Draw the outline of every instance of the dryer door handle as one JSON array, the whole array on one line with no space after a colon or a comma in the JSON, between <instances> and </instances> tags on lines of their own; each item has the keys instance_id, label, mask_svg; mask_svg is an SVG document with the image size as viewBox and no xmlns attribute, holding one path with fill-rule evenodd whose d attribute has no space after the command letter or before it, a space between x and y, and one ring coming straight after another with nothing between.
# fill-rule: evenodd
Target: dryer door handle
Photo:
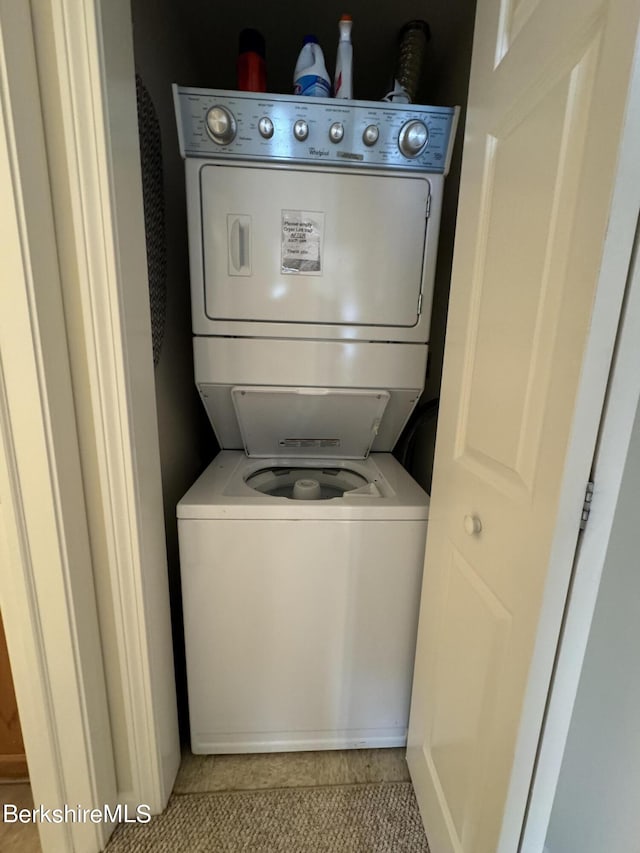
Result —
<instances>
[{"instance_id":1,"label":"dryer door handle","mask_svg":"<svg viewBox=\"0 0 640 853\"><path fill-rule=\"evenodd\" d=\"M247 215L228 215L227 219L228 229L228 271L230 276L251 276L251 217Z\"/></svg>"}]
</instances>

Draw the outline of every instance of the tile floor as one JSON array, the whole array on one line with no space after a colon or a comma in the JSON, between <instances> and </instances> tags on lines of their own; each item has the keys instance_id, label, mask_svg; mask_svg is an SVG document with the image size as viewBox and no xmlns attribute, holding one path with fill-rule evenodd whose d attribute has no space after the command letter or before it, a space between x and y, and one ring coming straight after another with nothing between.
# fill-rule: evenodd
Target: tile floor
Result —
<instances>
[{"instance_id":1,"label":"tile floor","mask_svg":"<svg viewBox=\"0 0 640 853\"><path fill-rule=\"evenodd\" d=\"M4 823L0 813L0 851L7 851L7 853L41 853L37 824ZM33 808L33 800L29 783L11 783L0 783L0 810L6 804L14 804L19 808Z\"/></svg>"},{"instance_id":2,"label":"tile floor","mask_svg":"<svg viewBox=\"0 0 640 853\"><path fill-rule=\"evenodd\" d=\"M359 784L375 782L405 781L409 780L404 748L390 749L339 750L334 751L273 753L234 755L193 755L189 750L183 753L182 761L173 791L180 794L238 790L259 790L283 788Z\"/></svg>"}]
</instances>

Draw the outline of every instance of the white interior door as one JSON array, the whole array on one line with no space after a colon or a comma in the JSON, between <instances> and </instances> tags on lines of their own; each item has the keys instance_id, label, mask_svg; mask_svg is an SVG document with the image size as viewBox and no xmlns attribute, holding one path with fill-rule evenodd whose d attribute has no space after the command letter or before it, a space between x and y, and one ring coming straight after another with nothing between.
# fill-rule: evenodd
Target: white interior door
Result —
<instances>
[{"instance_id":1,"label":"white interior door","mask_svg":"<svg viewBox=\"0 0 640 853\"><path fill-rule=\"evenodd\" d=\"M576 424L576 406L608 226L639 15L638 0L563 0L479 0L477 18L441 404L409 739L408 760L433 853L512 853L516 851L578 530L580 499L588 475L605 380L595 386L590 413Z\"/></svg>"}]
</instances>

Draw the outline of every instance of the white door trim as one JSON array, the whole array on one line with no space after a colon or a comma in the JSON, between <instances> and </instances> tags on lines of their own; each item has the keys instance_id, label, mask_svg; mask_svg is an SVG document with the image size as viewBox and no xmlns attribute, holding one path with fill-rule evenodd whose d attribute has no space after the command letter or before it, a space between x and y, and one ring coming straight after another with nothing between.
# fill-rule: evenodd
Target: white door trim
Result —
<instances>
[{"instance_id":1,"label":"white door trim","mask_svg":"<svg viewBox=\"0 0 640 853\"><path fill-rule=\"evenodd\" d=\"M0 495L0 600L35 803L52 808L81 804L83 808L115 806L116 784L79 455L41 111L29 4L0 0L0 185L6 190L0 207L0 228L3 250L0 295ZM112 826L90 823L39 824L43 851L86 853L102 850Z\"/></svg>"},{"instance_id":2,"label":"white door trim","mask_svg":"<svg viewBox=\"0 0 640 853\"><path fill-rule=\"evenodd\" d=\"M118 801L131 804L146 803L157 813L166 805L180 761L152 350L131 20L129 0L48 0L34 7L38 67L48 96L44 100L45 127L49 135L54 205L62 259L65 309L71 336L70 355L77 407L82 407L81 448L83 466L92 468L92 488L87 490L90 523L98 515L101 554L94 557L103 582L97 586L102 619L107 612L111 644L105 653L117 658L117 695L124 722L116 746L127 754L126 780L119 778Z\"/></svg>"},{"instance_id":3,"label":"white door trim","mask_svg":"<svg viewBox=\"0 0 640 853\"><path fill-rule=\"evenodd\" d=\"M538 853L543 849L551 814L605 560L640 392L640 257L640 163L636 154L640 148L640 47L639 43L629 88L627 117L621 148L617 183L612 202L609 232L594 311L594 326L600 317L611 312L612 293L608 283L628 281L593 466L594 491L589 522L579 545L556 663L520 847L521 853ZM593 390L591 379L604 363L602 348L590 347L586 366L582 398ZM635 240L635 246L630 260L626 247Z\"/></svg>"}]
</instances>

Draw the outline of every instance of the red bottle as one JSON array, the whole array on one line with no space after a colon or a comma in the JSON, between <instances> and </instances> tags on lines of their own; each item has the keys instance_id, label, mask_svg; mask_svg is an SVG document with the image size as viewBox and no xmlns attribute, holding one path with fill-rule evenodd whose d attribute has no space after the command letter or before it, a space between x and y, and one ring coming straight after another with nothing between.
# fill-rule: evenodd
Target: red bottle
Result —
<instances>
[{"instance_id":1,"label":"red bottle","mask_svg":"<svg viewBox=\"0 0 640 853\"><path fill-rule=\"evenodd\" d=\"M266 77L265 42L261 33L254 29L243 29L239 35L239 52L237 62L237 88L241 91L266 92Z\"/></svg>"}]
</instances>

